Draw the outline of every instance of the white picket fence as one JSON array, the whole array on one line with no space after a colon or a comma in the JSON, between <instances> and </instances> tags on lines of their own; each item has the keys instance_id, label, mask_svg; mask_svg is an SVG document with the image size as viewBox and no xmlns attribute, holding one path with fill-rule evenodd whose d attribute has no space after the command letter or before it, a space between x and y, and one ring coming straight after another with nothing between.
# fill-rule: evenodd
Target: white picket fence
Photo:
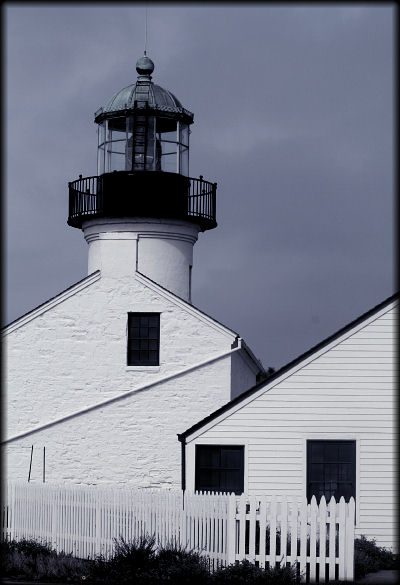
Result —
<instances>
[{"instance_id":1,"label":"white picket fence","mask_svg":"<svg viewBox=\"0 0 400 585\"><path fill-rule=\"evenodd\" d=\"M263 566L295 565L305 582L324 582L336 579L352 581L354 577L354 535L355 505L353 497L347 504L342 497L338 504L333 497L327 505L323 497L318 506L314 497L310 503L282 498L248 496L244 494L238 497L233 494L192 494L166 490L152 490L9 483L3 492L5 496L2 522L4 539L31 538L49 543L58 551L64 551L80 558L92 558L100 554L108 558L114 549L114 538L122 537L128 541L147 534L155 536L158 545L175 544L199 551L209 559L211 569L245 559Z\"/></svg>"}]
</instances>

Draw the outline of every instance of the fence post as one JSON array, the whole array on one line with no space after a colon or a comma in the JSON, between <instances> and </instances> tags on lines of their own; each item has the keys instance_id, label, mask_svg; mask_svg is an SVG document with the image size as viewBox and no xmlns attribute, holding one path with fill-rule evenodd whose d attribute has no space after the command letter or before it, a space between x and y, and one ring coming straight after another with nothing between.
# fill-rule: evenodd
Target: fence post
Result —
<instances>
[{"instance_id":1,"label":"fence post","mask_svg":"<svg viewBox=\"0 0 400 585\"><path fill-rule=\"evenodd\" d=\"M227 564L234 564L236 559L236 496L233 492L228 495L228 515L227 519L226 542L226 558Z\"/></svg>"},{"instance_id":2,"label":"fence post","mask_svg":"<svg viewBox=\"0 0 400 585\"><path fill-rule=\"evenodd\" d=\"M345 562L345 579L349 581L354 581L354 547L355 525L355 501L353 497L351 497L349 502L347 505L346 525L345 532L346 536L345 547L345 553L346 557Z\"/></svg>"}]
</instances>

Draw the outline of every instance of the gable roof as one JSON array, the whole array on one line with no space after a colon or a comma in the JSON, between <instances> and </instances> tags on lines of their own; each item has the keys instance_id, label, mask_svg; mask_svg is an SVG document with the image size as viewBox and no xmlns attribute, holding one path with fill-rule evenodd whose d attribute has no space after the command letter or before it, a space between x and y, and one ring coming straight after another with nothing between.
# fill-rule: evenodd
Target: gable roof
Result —
<instances>
[{"instance_id":1,"label":"gable roof","mask_svg":"<svg viewBox=\"0 0 400 585\"><path fill-rule=\"evenodd\" d=\"M187 437L221 415L237 405L255 393L271 383L293 368L300 364L308 358L333 342L374 315L390 305L399 298L399 293L396 293L388 298L331 335L296 358L275 372L270 376L236 397L203 419L199 421L182 433L178 435L178 440L184 443Z\"/></svg>"},{"instance_id":2,"label":"gable roof","mask_svg":"<svg viewBox=\"0 0 400 585\"><path fill-rule=\"evenodd\" d=\"M204 317L215 324L219 327L230 334L238 338L241 336L236 332L222 323L195 306L191 303L180 297L174 293L152 279L148 276L136 270L135 275L139 280L145 284L153 285L153 288L157 288L160 293L174 301L178 304L184 305L195 313Z\"/></svg>"},{"instance_id":3,"label":"gable roof","mask_svg":"<svg viewBox=\"0 0 400 585\"><path fill-rule=\"evenodd\" d=\"M26 323L49 310L54 306L62 302L71 296L94 283L96 281L100 279L100 271L97 270L79 281L71 285L56 295L47 300L6 325L2 329L2 334L5 335L24 325Z\"/></svg>"}]
</instances>

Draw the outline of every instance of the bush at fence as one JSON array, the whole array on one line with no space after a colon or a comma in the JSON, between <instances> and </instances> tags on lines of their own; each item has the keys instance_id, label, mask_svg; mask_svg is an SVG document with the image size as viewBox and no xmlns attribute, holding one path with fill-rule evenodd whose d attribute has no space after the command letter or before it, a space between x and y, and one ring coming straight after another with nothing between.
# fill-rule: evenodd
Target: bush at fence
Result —
<instances>
[{"instance_id":1,"label":"bush at fence","mask_svg":"<svg viewBox=\"0 0 400 585\"><path fill-rule=\"evenodd\" d=\"M374 539L368 540L363 534L361 537L355 540L355 579L363 578L366 574L376 572L380 570L395 569L399 569L398 559L393 552L385 548L377 546Z\"/></svg>"},{"instance_id":2,"label":"bush at fence","mask_svg":"<svg viewBox=\"0 0 400 585\"><path fill-rule=\"evenodd\" d=\"M218 585L232 584L233 585L243 585L247 584L256 585L292 585L298 582L295 569L291 567L261 568L253 564L246 560L240 562L217 570L211 577L211 583Z\"/></svg>"},{"instance_id":3,"label":"bush at fence","mask_svg":"<svg viewBox=\"0 0 400 585\"><path fill-rule=\"evenodd\" d=\"M108 561L99 556L93 563L87 579L89 583L109 585L132 583L139 585L161 585L165 583L172 583L176 585L206 585L209 575L206 560L197 553L172 544L156 549L155 538L151 536L145 536L127 543L123 538L115 540L114 553Z\"/></svg>"},{"instance_id":4,"label":"bush at fence","mask_svg":"<svg viewBox=\"0 0 400 585\"><path fill-rule=\"evenodd\" d=\"M30 539L24 539L18 542L16 541L7 541L1 542L0 549L1 564L3 576L20 580L27 580L61 582L69 581L77 583L82 581L82 576L85 576L88 572L89 561L78 559L63 553L58 553L52 549L50 545L46 544L42 544Z\"/></svg>"}]
</instances>

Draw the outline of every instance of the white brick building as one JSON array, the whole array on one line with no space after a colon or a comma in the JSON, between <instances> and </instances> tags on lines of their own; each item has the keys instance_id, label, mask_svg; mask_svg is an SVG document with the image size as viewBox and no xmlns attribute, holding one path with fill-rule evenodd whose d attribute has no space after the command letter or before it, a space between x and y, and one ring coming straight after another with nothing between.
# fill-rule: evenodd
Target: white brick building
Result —
<instances>
[{"instance_id":1,"label":"white brick building","mask_svg":"<svg viewBox=\"0 0 400 585\"><path fill-rule=\"evenodd\" d=\"M237 334L195 308L190 302L193 247L200 232L216 227L215 212L216 184L188 177L189 129L194 117L172 94L151 82L153 63L144 57L137 62L138 80L116 94L104 109L97 111L95 121L99 124L98 177L80 178L69 185L70 202L68 224L82 230L88 245L88 277L11 324L4 330L7 398L6 431L6 461L9 478L82 483L127 483L137 486L179 486L181 481L180 448L176 436L181 429L191 425L238 394L254 385L263 368Z\"/></svg>"}]
</instances>

